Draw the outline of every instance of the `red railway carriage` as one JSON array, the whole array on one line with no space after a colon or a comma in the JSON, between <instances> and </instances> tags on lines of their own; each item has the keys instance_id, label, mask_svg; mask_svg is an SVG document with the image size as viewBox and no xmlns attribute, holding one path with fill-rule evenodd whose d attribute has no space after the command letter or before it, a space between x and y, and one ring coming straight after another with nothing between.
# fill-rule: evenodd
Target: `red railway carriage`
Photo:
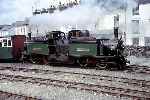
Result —
<instances>
[{"instance_id":1,"label":"red railway carriage","mask_svg":"<svg viewBox=\"0 0 150 100\"><path fill-rule=\"evenodd\" d=\"M14 36L6 37L1 37L0 40L0 60L10 60L8 59L19 60L21 58L21 54L24 49L24 43L26 39L24 35L12 35Z\"/></svg>"}]
</instances>

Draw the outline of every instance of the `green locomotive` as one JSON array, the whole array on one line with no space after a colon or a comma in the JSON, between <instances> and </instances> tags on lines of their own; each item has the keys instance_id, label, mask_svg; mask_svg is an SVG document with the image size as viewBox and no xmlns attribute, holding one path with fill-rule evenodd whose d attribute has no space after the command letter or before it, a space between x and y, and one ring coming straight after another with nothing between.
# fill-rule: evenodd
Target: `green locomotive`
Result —
<instances>
[{"instance_id":1,"label":"green locomotive","mask_svg":"<svg viewBox=\"0 0 150 100\"><path fill-rule=\"evenodd\" d=\"M32 39L25 42L25 49L24 54L25 58L29 59L31 62L36 63L45 63L43 64L54 63L73 64L78 64L82 67L93 66L95 66L99 68L110 68L115 67L119 69L120 69L124 68L126 64L126 60L124 56L123 55L124 48L123 47L123 43L121 39L110 40L108 39L97 39L90 37L90 36L87 30L83 32L79 30L73 30L68 33L68 37L65 36L65 33L64 33L60 31L54 31L50 32L45 36L40 38L42 38L43 39L36 38L38 39Z\"/></svg>"},{"instance_id":2,"label":"green locomotive","mask_svg":"<svg viewBox=\"0 0 150 100\"><path fill-rule=\"evenodd\" d=\"M76 61L73 62L77 62L81 67L85 67L89 65L91 66L95 66L99 68L109 68L107 69L116 68L121 69L125 67L126 63L126 60L123 54L124 48L123 42L122 39L116 39L112 40L106 39L94 39L90 37L88 36L90 35L83 36L85 37L79 37L70 41L69 48L69 57ZM78 36L82 36L84 35L80 35Z\"/></svg>"},{"instance_id":3,"label":"green locomotive","mask_svg":"<svg viewBox=\"0 0 150 100\"><path fill-rule=\"evenodd\" d=\"M47 35L40 37L26 37L22 35L15 35L10 37L6 37L0 38L0 61L9 59L18 61L27 60L33 63L48 64L54 63L73 64L77 64L81 66L82 67L92 66L96 66L98 68L115 68L113 67L120 69L124 68L126 64L126 60L123 54L124 49L123 42L121 39L116 39L112 40L106 39L96 39L91 37L88 31L74 30L73 30L68 33L67 37L64 32L58 31L54 31L47 33Z\"/></svg>"}]
</instances>

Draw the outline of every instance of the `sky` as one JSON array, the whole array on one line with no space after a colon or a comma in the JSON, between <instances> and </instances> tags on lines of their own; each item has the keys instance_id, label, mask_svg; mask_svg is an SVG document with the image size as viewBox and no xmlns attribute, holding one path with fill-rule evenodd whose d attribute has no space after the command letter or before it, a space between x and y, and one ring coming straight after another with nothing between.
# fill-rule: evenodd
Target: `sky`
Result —
<instances>
[{"instance_id":1,"label":"sky","mask_svg":"<svg viewBox=\"0 0 150 100\"><path fill-rule=\"evenodd\" d=\"M0 0L0 25L5 24L11 24L11 23L16 21L19 20L24 20L25 16L26 17L32 16L32 8L35 8L37 6L40 8L44 7L48 7L53 1L53 0ZM59 0L54 0L56 1L57 1ZM42 1L44 2L41 2Z\"/></svg>"},{"instance_id":2,"label":"sky","mask_svg":"<svg viewBox=\"0 0 150 100\"><path fill-rule=\"evenodd\" d=\"M59 1L64 2L68 0L0 0L0 25L5 24L11 24L11 23L16 21L19 20L23 20L27 17L33 16L32 15L32 9L35 9L36 7L39 8L47 7L51 4L54 4L55 5L59 3ZM146 1L150 1L150 0L144 0L144 2ZM88 0L86 0L88 1L90 1ZM93 0L90 0L91 1ZM53 2L54 1L56 2Z\"/></svg>"},{"instance_id":3,"label":"sky","mask_svg":"<svg viewBox=\"0 0 150 100\"><path fill-rule=\"evenodd\" d=\"M39 8L49 7L51 4L55 5L59 4L59 1L64 2L68 0L0 0L0 25L3 24L10 24L15 21L20 20L24 20L26 16L27 17L28 17L32 16L32 9ZM74 0L69 0L72 1Z\"/></svg>"}]
</instances>

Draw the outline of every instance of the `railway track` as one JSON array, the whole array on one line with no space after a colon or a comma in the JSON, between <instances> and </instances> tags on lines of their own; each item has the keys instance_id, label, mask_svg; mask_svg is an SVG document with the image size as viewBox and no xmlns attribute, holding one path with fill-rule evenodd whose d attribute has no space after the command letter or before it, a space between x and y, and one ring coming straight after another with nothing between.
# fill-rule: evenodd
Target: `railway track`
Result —
<instances>
[{"instance_id":1,"label":"railway track","mask_svg":"<svg viewBox=\"0 0 150 100\"><path fill-rule=\"evenodd\" d=\"M110 82L118 82L130 85L137 86L141 88L150 88L150 81L135 79L132 78L132 79L122 77L108 76L104 75L90 74L81 73L75 72L59 71L50 70L38 69L31 69L23 67L22 68L4 67L0 66L0 70L5 70L16 71L29 72L33 72L39 74L39 73L46 74L58 74L56 75L60 74L58 75L67 74L65 73L72 75L80 75L84 77L82 78L90 78L96 80L100 80L100 81L104 80Z\"/></svg>"},{"instance_id":2,"label":"railway track","mask_svg":"<svg viewBox=\"0 0 150 100\"><path fill-rule=\"evenodd\" d=\"M146 66L134 65L128 65L124 71L128 73L136 73L139 74L137 73L142 74L150 74L150 67ZM10 67L19 68L15 66L18 66L17 64L16 65L14 64L15 65L11 64L13 65ZM23 66L25 67L19 67L20 68L24 68L27 66L24 64L23 64L19 65L20 66L24 65ZM104 69L100 69L98 70L102 70ZM27 64L28 64L28 63L27 62ZM30 64L29 65L30 67ZM1 67L1 66L0 65L0 67ZM3 67L3 66L2 65L2 67ZM74 67L75 67L75 66L74 65Z\"/></svg>"},{"instance_id":3,"label":"railway track","mask_svg":"<svg viewBox=\"0 0 150 100\"><path fill-rule=\"evenodd\" d=\"M29 77L17 75L8 75L0 74L0 80L5 80L18 82L22 82L36 84L44 85L49 86L54 86L68 88L80 90L90 91L92 92L108 94L110 95L122 97L127 97L137 99L141 99L139 100L143 99L145 100L150 99L150 92L142 91L131 89L120 88L108 86L100 85L89 84L78 82L71 82L59 80L48 79L38 78Z\"/></svg>"},{"instance_id":4,"label":"railway track","mask_svg":"<svg viewBox=\"0 0 150 100\"><path fill-rule=\"evenodd\" d=\"M128 73L136 73L139 74L137 73L142 74L150 74L150 67L146 66L134 65L128 65L124 71ZM19 67L19 68L26 68L25 67L27 66L24 64L19 65L20 66L22 67ZM19 66L17 65L19 64L14 65L16 64L13 65L13 63L11 67L18 68L17 66ZM103 69L98 69L101 70L105 70ZM25 66L23 67L22 66L22 65ZM75 65L74 67L76 67ZM27 64L28 66L28 63ZM30 67L30 64L29 65ZM0 65L0 67L1 67L1 66ZM3 67L3 66L2 65L2 67Z\"/></svg>"},{"instance_id":5,"label":"railway track","mask_svg":"<svg viewBox=\"0 0 150 100\"><path fill-rule=\"evenodd\" d=\"M145 74L150 74L150 67L146 66L132 65L128 66L128 67L127 71L132 72L140 73Z\"/></svg>"},{"instance_id":6,"label":"railway track","mask_svg":"<svg viewBox=\"0 0 150 100\"><path fill-rule=\"evenodd\" d=\"M42 100L40 99L35 98L22 95L16 94L11 93L7 92L0 91L0 100Z\"/></svg>"},{"instance_id":7,"label":"railway track","mask_svg":"<svg viewBox=\"0 0 150 100\"><path fill-rule=\"evenodd\" d=\"M8 78L4 77L0 79L6 79L12 81L23 81L33 83L37 83L47 85L51 85L55 86L71 88L83 90L91 91L99 93L106 93L112 95L119 96L123 96L132 98L143 99L144 97L144 100L146 99L150 99L150 91L144 91L131 89L127 89L121 88L113 87L98 85L83 83L75 82L71 82L59 80L47 79L37 78L21 76L5 75L4 76L11 76ZM64 74L66 73L71 75L73 74L77 75L81 75L84 77L82 78L90 77L92 79L99 80L103 80L111 82L116 81L122 83L136 86L140 86L142 88L150 88L150 81L134 79L132 79L120 77L109 76L103 75L90 74L84 73L74 72L60 71L50 70L35 68L17 67L8 67L0 66L0 70L20 71L25 72L33 72L39 74L37 73L48 74ZM2 77L3 76L2 73L0 77ZM23 80L20 79L22 78ZM118 92L113 92L116 91ZM127 93L130 92L129 94Z\"/></svg>"}]
</instances>

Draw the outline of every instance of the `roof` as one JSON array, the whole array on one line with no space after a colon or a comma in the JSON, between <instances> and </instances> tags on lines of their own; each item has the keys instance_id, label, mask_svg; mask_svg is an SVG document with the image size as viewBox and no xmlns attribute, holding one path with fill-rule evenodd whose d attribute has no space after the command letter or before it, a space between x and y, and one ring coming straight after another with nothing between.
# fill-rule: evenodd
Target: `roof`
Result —
<instances>
[{"instance_id":1,"label":"roof","mask_svg":"<svg viewBox=\"0 0 150 100\"><path fill-rule=\"evenodd\" d=\"M150 0L139 0L139 4L145 4L150 3Z\"/></svg>"},{"instance_id":2,"label":"roof","mask_svg":"<svg viewBox=\"0 0 150 100\"><path fill-rule=\"evenodd\" d=\"M0 30L5 27L8 27L12 25L0 25Z\"/></svg>"},{"instance_id":3,"label":"roof","mask_svg":"<svg viewBox=\"0 0 150 100\"><path fill-rule=\"evenodd\" d=\"M7 31L11 29L13 27L10 25L0 25L0 31Z\"/></svg>"},{"instance_id":4,"label":"roof","mask_svg":"<svg viewBox=\"0 0 150 100\"><path fill-rule=\"evenodd\" d=\"M26 21L17 21L11 25L14 26L16 27L28 25L28 22Z\"/></svg>"}]
</instances>

